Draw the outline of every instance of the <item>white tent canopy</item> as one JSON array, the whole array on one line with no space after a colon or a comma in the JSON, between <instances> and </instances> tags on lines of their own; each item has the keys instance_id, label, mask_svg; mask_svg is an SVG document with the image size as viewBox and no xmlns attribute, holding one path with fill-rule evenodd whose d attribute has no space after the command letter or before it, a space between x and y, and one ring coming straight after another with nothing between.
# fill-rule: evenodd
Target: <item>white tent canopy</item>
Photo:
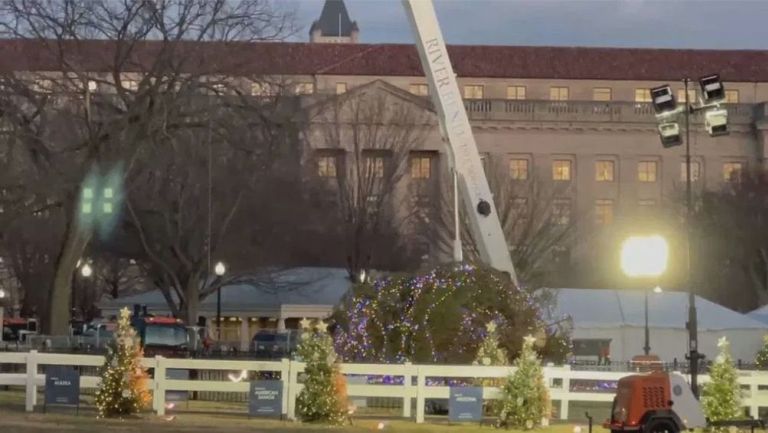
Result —
<instances>
[{"instance_id":1,"label":"white tent canopy","mask_svg":"<svg viewBox=\"0 0 768 433\"><path fill-rule=\"evenodd\" d=\"M577 340L610 340L610 354L612 360L623 361L643 353L644 339L644 300L645 292L628 290L565 289L546 289L553 292L556 304L549 313L551 318L560 318L566 315L573 319L572 339ZM697 296L696 301L699 335L699 350L711 361L717 356L717 340L724 335L730 341L734 359L752 363L756 353L762 345L763 335L768 333L768 325L752 318ZM688 317L688 294L683 292L666 291L658 293L648 290L648 306L651 353L658 355L663 361L684 361L688 348L688 333L686 325Z\"/></svg>"}]
</instances>

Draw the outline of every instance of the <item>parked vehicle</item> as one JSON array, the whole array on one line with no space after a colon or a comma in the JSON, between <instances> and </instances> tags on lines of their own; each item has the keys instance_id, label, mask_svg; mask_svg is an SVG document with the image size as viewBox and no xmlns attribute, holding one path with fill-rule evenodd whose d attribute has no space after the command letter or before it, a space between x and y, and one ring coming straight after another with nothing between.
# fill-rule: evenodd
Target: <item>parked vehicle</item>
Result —
<instances>
[{"instance_id":1,"label":"parked vehicle","mask_svg":"<svg viewBox=\"0 0 768 433\"><path fill-rule=\"evenodd\" d=\"M272 359L290 358L294 355L299 341L299 335L298 331L294 330L276 331L278 330L260 330L254 335L251 345L251 350L255 357L259 358Z\"/></svg>"}]
</instances>

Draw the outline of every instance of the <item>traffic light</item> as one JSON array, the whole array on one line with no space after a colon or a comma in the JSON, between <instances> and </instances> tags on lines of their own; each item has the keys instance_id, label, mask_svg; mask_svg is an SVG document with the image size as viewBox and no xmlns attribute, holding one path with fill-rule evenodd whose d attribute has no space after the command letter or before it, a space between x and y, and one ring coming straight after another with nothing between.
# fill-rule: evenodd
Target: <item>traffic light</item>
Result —
<instances>
[{"instance_id":1,"label":"traffic light","mask_svg":"<svg viewBox=\"0 0 768 433\"><path fill-rule=\"evenodd\" d=\"M677 109L677 104L673 93L669 85L663 85L650 90L653 107L658 117L673 112Z\"/></svg>"},{"instance_id":2,"label":"traffic light","mask_svg":"<svg viewBox=\"0 0 768 433\"><path fill-rule=\"evenodd\" d=\"M723 102L725 98L725 90L718 74L713 74L699 79L703 103L706 105Z\"/></svg>"},{"instance_id":3,"label":"traffic light","mask_svg":"<svg viewBox=\"0 0 768 433\"><path fill-rule=\"evenodd\" d=\"M664 148L668 148L680 145L682 144L679 125L675 122L666 122L658 125L658 129L662 143Z\"/></svg>"},{"instance_id":4,"label":"traffic light","mask_svg":"<svg viewBox=\"0 0 768 433\"><path fill-rule=\"evenodd\" d=\"M718 108L713 109L705 112L705 127L709 135L713 137L725 135L729 133L727 125L728 121L728 113L726 109Z\"/></svg>"}]
</instances>

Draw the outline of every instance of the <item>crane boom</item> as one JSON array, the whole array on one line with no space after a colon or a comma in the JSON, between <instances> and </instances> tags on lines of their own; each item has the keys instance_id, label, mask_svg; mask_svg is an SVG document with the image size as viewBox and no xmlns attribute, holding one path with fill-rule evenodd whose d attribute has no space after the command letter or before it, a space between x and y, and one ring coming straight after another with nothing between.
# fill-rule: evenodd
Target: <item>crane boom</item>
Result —
<instances>
[{"instance_id":1,"label":"crane boom","mask_svg":"<svg viewBox=\"0 0 768 433\"><path fill-rule=\"evenodd\" d=\"M402 0L416 38L416 43L421 63L429 85L430 95L437 112L443 136L448 142L449 161L458 175L459 186L465 211L470 221L470 229L479 251L481 260L493 268L508 273L514 283L518 283L516 274L478 150L456 78L438 22L432 0Z\"/></svg>"}]
</instances>

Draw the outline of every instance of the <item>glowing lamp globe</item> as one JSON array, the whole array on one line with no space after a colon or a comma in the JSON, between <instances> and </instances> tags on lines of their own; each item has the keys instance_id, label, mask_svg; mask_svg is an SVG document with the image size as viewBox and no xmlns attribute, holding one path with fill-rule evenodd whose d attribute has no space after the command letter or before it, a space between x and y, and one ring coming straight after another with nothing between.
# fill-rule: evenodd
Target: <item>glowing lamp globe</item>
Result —
<instances>
[{"instance_id":1,"label":"glowing lamp globe","mask_svg":"<svg viewBox=\"0 0 768 433\"><path fill-rule=\"evenodd\" d=\"M666 270L669 253L669 249L666 241L662 236L655 235L653 236L637 236L628 238L623 242L621 250L621 266L624 273L630 277L658 277Z\"/></svg>"}]
</instances>

